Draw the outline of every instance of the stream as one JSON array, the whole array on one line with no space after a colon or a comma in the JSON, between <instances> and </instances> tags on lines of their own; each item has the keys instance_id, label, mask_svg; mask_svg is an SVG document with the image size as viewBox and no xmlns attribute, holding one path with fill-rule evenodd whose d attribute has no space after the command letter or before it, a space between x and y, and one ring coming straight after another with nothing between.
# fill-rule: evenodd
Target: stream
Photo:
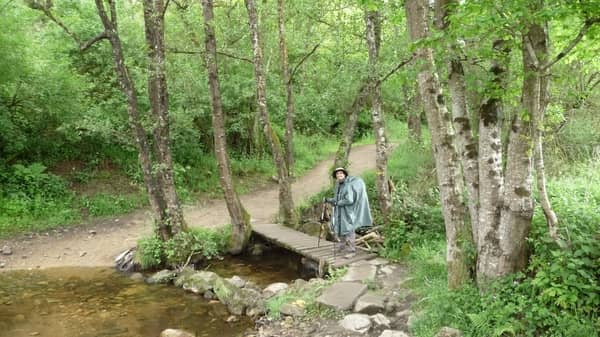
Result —
<instances>
[{"instance_id":1,"label":"stream","mask_svg":"<svg viewBox=\"0 0 600 337\"><path fill-rule=\"evenodd\" d=\"M253 327L253 322L246 317L239 317L233 322L226 322L230 316L225 306L216 301L207 301L202 297L170 285L149 285L119 273L113 268L69 268L0 272L0 336L23 337L39 336L58 337L103 337L107 336L132 337L158 337L163 330L169 328L182 329L200 336L242 336L246 330ZM206 268L224 277L238 276L264 287L273 282L290 282L298 277L296 256L280 252L271 252L259 257L229 257L223 260L211 262Z\"/></svg>"}]
</instances>

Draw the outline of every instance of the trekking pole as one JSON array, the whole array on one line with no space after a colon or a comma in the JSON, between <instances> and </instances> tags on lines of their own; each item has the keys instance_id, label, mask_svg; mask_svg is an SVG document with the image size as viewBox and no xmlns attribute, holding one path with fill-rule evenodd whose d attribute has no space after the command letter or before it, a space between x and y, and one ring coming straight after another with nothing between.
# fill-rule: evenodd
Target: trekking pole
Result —
<instances>
[{"instance_id":1,"label":"trekking pole","mask_svg":"<svg viewBox=\"0 0 600 337\"><path fill-rule=\"evenodd\" d=\"M318 242L317 247L320 247L320 241L322 233L323 228L323 224L320 224L320 227L318 237Z\"/></svg>"},{"instance_id":2,"label":"trekking pole","mask_svg":"<svg viewBox=\"0 0 600 337\"><path fill-rule=\"evenodd\" d=\"M322 203L322 211L319 220L320 225L319 232L318 241L318 245L316 246L320 247L320 243L321 237L323 233L323 228L326 222L329 221L329 218L327 214L326 204L325 199L324 199Z\"/></svg>"},{"instance_id":3,"label":"trekking pole","mask_svg":"<svg viewBox=\"0 0 600 337\"><path fill-rule=\"evenodd\" d=\"M332 246L333 248L333 258L335 262L336 256L336 244L341 241L340 240L338 234L336 233L335 228L333 225L333 220L330 226L330 230L332 234L333 240Z\"/></svg>"}]
</instances>

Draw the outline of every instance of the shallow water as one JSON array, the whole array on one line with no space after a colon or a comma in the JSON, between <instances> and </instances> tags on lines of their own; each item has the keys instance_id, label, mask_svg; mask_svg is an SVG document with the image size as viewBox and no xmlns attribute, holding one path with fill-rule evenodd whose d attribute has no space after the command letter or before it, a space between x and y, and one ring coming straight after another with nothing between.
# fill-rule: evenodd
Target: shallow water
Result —
<instances>
[{"instance_id":1,"label":"shallow water","mask_svg":"<svg viewBox=\"0 0 600 337\"><path fill-rule=\"evenodd\" d=\"M225 321L230 315L221 303L210 302L199 296L168 285L149 285L129 278L111 268L54 268L43 270L2 272L0 276L0 336L15 337L45 336L54 337L139 336L150 337L157 336L166 328L184 329L200 336L242 336L245 330L253 326L253 322L245 317L239 317L239 321L231 323ZM216 262L207 268L225 277L237 275L263 286L273 282L289 282L297 277L295 264L278 254L270 254L255 260L251 258L231 258Z\"/></svg>"}]
</instances>

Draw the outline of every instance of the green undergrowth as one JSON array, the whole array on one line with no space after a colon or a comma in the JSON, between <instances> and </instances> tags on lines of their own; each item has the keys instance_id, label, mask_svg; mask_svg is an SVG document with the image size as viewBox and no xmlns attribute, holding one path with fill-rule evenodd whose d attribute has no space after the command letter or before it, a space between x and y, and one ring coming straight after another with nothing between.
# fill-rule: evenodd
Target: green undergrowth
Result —
<instances>
[{"instance_id":1,"label":"green undergrowth","mask_svg":"<svg viewBox=\"0 0 600 337\"><path fill-rule=\"evenodd\" d=\"M551 179L548 185L552 204L559 218L560 238L557 242L550 238L544 217L540 209L536 209L528 244L531 251L530 262L526 270L499 279L490 285L486 292L481 293L473 283L455 291L449 291L446 286L445 241L441 238L432 238L414 243L407 257L413 278L411 286L420 299L414 309L420 313L412 331L415 336L422 337L434 336L442 326L450 326L462 330L465 337L513 336L582 337L597 337L600 330L600 214L600 172L596 163L572 168L573 175Z\"/></svg>"},{"instance_id":2,"label":"green undergrowth","mask_svg":"<svg viewBox=\"0 0 600 337\"><path fill-rule=\"evenodd\" d=\"M143 179L133 153L124 153L112 154L112 162L92 159L75 167L70 167L64 172L53 172L44 164L39 162L0 167L0 237L5 238L24 233L41 232L60 227L67 227L88 221L93 218L122 215L147 206L148 202L143 183ZM222 191L219 180L216 162L212 154L197 154L194 162L174 163L175 180L178 194L183 203L192 203L201 198L222 198ZM261 156L231 156L232 173L238 193L242 194L272 184L271 176L275 173L270 155L266 154ZM321 136L311 136L296 135L295 142L296 160L295 175L300 176L337 150L337 144L333 139Z\"/></svg>"},{"instance_id":3,"label":"green undergrowth","mask_svg":"<svg viewBox=\"0 0 600 337\"><path fill-rule=\"evenodd\" d=\"M382 229L384 240L383 247L379 250L379 254L388 259L396 261L406 258L414 246L423 240L436 240L444 236L443 218L439 201L439 193L436 183L434 164L433 158L428 140L427 130L425 128L422 142L406 141L399 144L389 157L388 174L393 185L392 196L393 202L391 210L389 225ZM375 175L366 175L365 181L369 187L369 197L371 201L375 223L381 223L381 215L378 206L378 199L374 181Z\"/></svg>"},{"instance_id":4,"label":"green undergrowth","mask_svg":"<svg viewBox=\"0 0 600 337\"><path fill-rule=\"evenodd\" d=\"M20 233L41 232L78 223L90 218L127 213L146 205L147 201L144 195L134 190L123 194L107 193L102 192L89 195L79 193L71 188L72 183L60 176L48 172L46 167L38 162L27 166L18 164L4 170L0 177L0 184L3 188L0 198L0 237L8 237ZM89 182L93 185L94 181L90 178Z\"/></svg>"}]
</instances>

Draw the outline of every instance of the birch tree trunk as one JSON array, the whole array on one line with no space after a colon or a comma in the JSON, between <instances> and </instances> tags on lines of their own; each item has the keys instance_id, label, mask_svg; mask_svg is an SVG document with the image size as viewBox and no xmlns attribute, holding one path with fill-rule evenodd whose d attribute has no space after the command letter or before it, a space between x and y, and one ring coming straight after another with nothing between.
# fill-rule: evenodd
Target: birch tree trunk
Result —
<instances>
[{"instance_id":1,"label":"birch tree trunk","mask_svg":"<svg viewBox=\"0 0 600 337\"><path fill-rule=\"evenodd\" d=\"M220 182L223 189L224 196L231 219L232 223L232 235L230 245L230 253L235 254L241 253L247 244L251 233L251 228L250 217L240 201L239 197L235 191L230 166L229 158L227 152L224 117L223 113L217 62L217 53L215 32L214 27L213 0L202 0L205 36L205 58L210 92L212 111L212 122L214 131L215 155L216 156Z\"/></svg>"},{"instance_id":2,"label":"birch tree trunk","mask_svg":"<svg viewBox=\"0 0 600 337\"><path fill-rule=\"evenodd\" d=\"M509 141L506 159L505 179L502 210L497 236L498 240L493 252L488 256L487 263L478 265L482 267L478 272L478 280L480 284L490 278L494 278L523 269L527 263L527 251L526 238L529 232L533 213L532 180L533 167L532 158L533 153L531 125L530 118L525 118L520 114L516 114L512 120L509 135ZM523 109L529 112L536 108L539 101L539 81L531 75L536 63L524 49L522 55L524 71L522 90L522 101ZM523 44L527 38L523 37Z\"/></svg>"},{"instance_id":3,"label":"birch tree trunk","mask_svg":"<svg viewBox=\"0 0 600 337\"><path fill-rule=\"evenodd\" d=\"M448 288L454 289L469 281L470 277L468 258L463 245L471 240L471 232L465 221L467 210L461 198L462 182L457 151L454 146L454 134L451 123L451 117L446 108L443 96L437 76L434 70L433 52L430 48L422 47L417 50L417 56L420 63L418 73L418 81L432 138L431 142L435 158L438 183L440 187L440 196L446 231L446 257L448 272ZM427 5L425 0L406 0L405 7L410 38L414 41L424 38L428 35L426 12Z\"/></svg>"},{"instance_id":4,"label":"birch tree trunk","mask_svg":"<svg viewBox=\"0 0 600 337\"><path fill-rule=\"evenodd\" d=\"M474 243L478 243L479 215L479 186L478 147L474 137L468 110L466 96L466 88L463 65L459 58L453 54L448 62L448 84L452 105L453 126L456 132L456 145L461 158L461 165L468 198L468 206L471 223L472 234ZM439 30L447 30L449 25L448 20L452 6L456 5L456 0L437 0L435 3L435 9L436 25ZM449 48L453 50L457 50L457 46L453 43Z\"/></svg>"},{"instance_id":5,"label":"birch tree trunk","mask_svg":"<svg viewBox=\"0 0 600 337\"><path fill-rule=\"evenodd\" d=\"M499 93L503 93L507 74L506 57L508 51L503 48L504 41L494 41L494 49L497 55L493 61L490 71L494 76L486 98L479 108L479 225L476 244L478 253L477 272L477 278L481 285L484 285L487 279L499 265L495 262L498 255L502 255L501 243L504 239L499 231L500 219L502 210L504 189L504 179L502 157L501 122L500 118L502 111L502 101Z\"/></svg>"},{"instance_id":6,"label":"birch tree trunk","mask_svg":"<svg viewBox=\"0 0 600 337\"><path fill-rule=\"evenodd\" d=\"M266 82L263 67L263 55L259 36L257 11L254 0L245 0L245 4L247 9L251 36L251 42L253 50L253 58L257 99L258 113L265 137L269 143L275 166L277 171L279 187L279 213L283 218L283 222L287 224L296 224L296 219L291 190L291 184L280 142L277 136L271 126L267 107L266 90Z\"/></svg>"},{"instance_id":7,"label":"birch tree trunk","mask_svg":"<svg viewBox=\"0 0 600 337\"><path fill-rule=\"evenodd\" d=\"M376 149L376 184L382 216L385 225L389 222L389 216L392 202L388 182L387 168L388 154L388 143L385 131L385 125L382 107L381 88L378 84L379 78L379 68L378 63L381 34L380 29L380 15L378 11L366 11L365 15L366 31L366 37L368 49L369 61L369 80L371 88L371 110Z\"/></svg>"},{"instance_id":8,"label":"birch tree trunk","mask_svg":"<svg viewBox=\"0 0 600 337\"><path fill-rule=\"evenodd\" d=\"M282 71L284 84L286 88L286 108L287 106L285 137L285 153L286 165L289 177L293 177L294 157L294 147L293 140L295 115L293 91L293 86L288 63L288 59L286 41L284 8L283 0L278 0L278 17L279 39L279 43L281 58Z\"/></svg>"},{"instance_id":9,"label":"birch tree trunk","mask_svg":"<svg viewBox=\"0 0 600 337\"><path fill-rule=\"evenodd\" d=\"M163 0L144 0L143 4L146 39L149 59L148 70L148 92L153 120L154 153L159 164L154 167L157 181L163 192L167 215L165 219L173 234L183 231L187 229L175 187L172 156L171 154L168 104L168 92L165 69L164 20L165 5Z\"/></svg>"}]
</instances>

